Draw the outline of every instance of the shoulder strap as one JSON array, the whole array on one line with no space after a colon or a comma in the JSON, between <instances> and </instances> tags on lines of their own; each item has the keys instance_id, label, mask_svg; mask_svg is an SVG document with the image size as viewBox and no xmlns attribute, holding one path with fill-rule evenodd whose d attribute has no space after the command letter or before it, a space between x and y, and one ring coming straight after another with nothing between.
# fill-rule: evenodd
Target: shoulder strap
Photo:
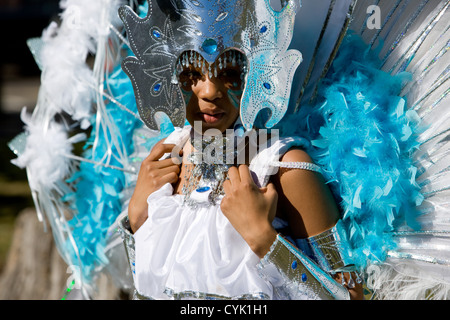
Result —
<instances>
[{"instance_id":1,"label":"shoulder strap","mask_svg":"<svg viewBox=\"0 0 450 320\"><path fill-rule=\"evenodd\" d=\"M270 140L266 147L259 151L257 155L252 160L249 167L256 184L260 187L267 185L271 175L275 174L280 167L301 169L313 171L317 172L321 172L320 167L315 164L307 162L283 162L279 161L281 156L285 154L291 147L300 147L305 148L309 146L310 142L306 139L302 137L288 137L284 138L278 138Z\"/></svg>"}]
</instances>

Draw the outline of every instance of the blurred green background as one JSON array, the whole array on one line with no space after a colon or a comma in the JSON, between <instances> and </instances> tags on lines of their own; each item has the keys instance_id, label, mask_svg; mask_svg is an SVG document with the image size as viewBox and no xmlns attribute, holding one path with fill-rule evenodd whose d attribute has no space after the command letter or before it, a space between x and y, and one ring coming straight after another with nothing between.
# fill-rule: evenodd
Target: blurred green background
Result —
<instances>
[{"instance_id":1,"label":"blurred green background","mask_svg":"<svg viewBox=\"0 0 450 320\"><path fill-rule=\"evenodd\" d=\"M40 37L43 30L47 27L51 20L57 20L60 11L59 0L2 0L0 4L0 28L3 32L2 37L0 55L0 273L4 266L12 235L16 216L25 208L34 206L32 201L25 170L20 169L9 161L17 156L8 148L8 143L16 136L23 131L23 124L20 118L20 112L23 107L27 107L28 112L32 112L36 103L40 81L40 72L26 44L26 39L34 37Z\"/></svg>"}]
</instances>

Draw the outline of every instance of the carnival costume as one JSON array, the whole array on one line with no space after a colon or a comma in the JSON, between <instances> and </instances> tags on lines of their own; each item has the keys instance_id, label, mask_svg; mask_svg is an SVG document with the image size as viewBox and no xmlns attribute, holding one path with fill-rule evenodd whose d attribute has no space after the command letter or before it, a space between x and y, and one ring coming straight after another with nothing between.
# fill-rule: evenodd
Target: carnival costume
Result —
<instances>
[{"instance_id":1,"label":"carnival costume","mask_svg":"<svg viewBox=\"0 0 450 320\"><path fill-rule=\"evenodd\" d=\"M78 283L85 298L89 296L99 272L109 272L121 288L135 290L136 298L175 299L348 299L348 291L331 277L336 273L353 272L346 285L351 287L364 279L377 298L446 299L450 292L449 204L450 170L448 84L449 1L306 1L282 1L279 12L273 9L268 0L202 1L193 0L149 1L147 5L124 7L120 1L106 0L84 5L84 1L65 1L61 27L52 24L41 37L28 42L42 71L42 84L37 107L30 118L23 112L26 132L10 143L19 166L26 167L39 218L49 221L60 253L68 264L80 267ZM283 166L320 172L326 179L341 207L341 218L334 228L307 239L293 239L280 232L267 255L260 261L219 210L220 193L212 193L226 168L202 166L200 184L186 186L184 198L174 194L169 183L148 197L149 218L133 236L128 229L126 209L141 161L154 144L165 137L182 148L191 130L185 122L185 99L190 98L182 89L177 68L199 62L212 77L227 63L243 64L241 114L233 129L249 134L255 126L280 129L281 139L268 143L249 164L258 186L265 186L274 168ZM292 146L303 147L317 164L279 162L279 156ZM73 134L73 126L57 120L60 113L70 116L83 131L92 128L88 139L84 133ZM73 144L86 141L83 157L72 154ZM368 27L378 9L385 13L379 26ZM85 63L88 52L96 55L92 71ZM276 218L274 227L281 231L286 223ZM121 50L134 57L122 58ZM68 209L74 216L65 220ZM230 247L240 248L231 254Z\"/></svg>"}]
</instances>

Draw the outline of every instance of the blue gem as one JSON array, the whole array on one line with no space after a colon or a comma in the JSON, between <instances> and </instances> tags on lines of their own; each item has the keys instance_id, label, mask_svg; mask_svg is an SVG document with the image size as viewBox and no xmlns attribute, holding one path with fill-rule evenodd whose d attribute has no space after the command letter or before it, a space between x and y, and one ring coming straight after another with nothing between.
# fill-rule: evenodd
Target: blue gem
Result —
<instances>
[{"instance_id":1,"label":"blue gem","mask_svg":"<svg viewBox=\"0 0 450 320\"><path fill-rule=\"evenodd\" d=\"M207 191L210 190L210 187L208 186L204 187L203 187L196 189L197 192L202 193Z\"/></svg>"},{"instance_id":2,"label":"blue gem","mask_svg":"<svg viewBox=\"0 0 450 320\"><path fill-rule=\"evenodd\" d=\"M261 27L260 32L261 33L265 33L267 30L267 25L266 27L265 25Z\"/></svg>"},{"instance_id":3,"label":"blue gem","mask_svg":"<svg viewBox=\"0 0 450 320\"><path fill-rule=\"evenodd\" d=\"M234 134L235 132L236 136L241 137L245 134L245 130L243 125L241 124L237 124L234 128Z\"/></svg>"},{"instance_id":4,"label":"blue gem","mask_svg":"<svg viewBox=\"0 0 450 320\"><path fill-rule=\"evenodd\" d=\"M263 86L267 89L270 90L271 89L271 85L269 83L265 82L264 84L263 82Z\"/></svg>"},{"instance_id":5,"label":"blue gem","mask_svg":"<svg viewBox=\"0 0 450 320\"><path fill-rule=\"evenodd\" d=\"M202 47L205 52L209 54L212 54L216 52L218 48L218 44L217 43L214 39L208 38L203 42Z\"/></svg>"},{"instance_id":6,"label":"blue gem","mask_svg":"<svg viewBox=\"0 0 450 320\"><path fill-rule=\"evenodd\" d=\"M153 30L152 33L153 37L157 38L157 39L161 38L161 33L159 31L155 30Z\"/></svg>"},{"instance_id":7,"label":"blue gem","mask_svg":"<svg viewBox=\"0 0 450 320\"><path fill-rule=\"evenodd\" d=\"M298 264L297 265L297 261L293 261L292 265L291 266L294 271L296 269Z\"/></svg>"},{"instance_id":8,"label":"blue gem","mask_svg":"<svg viewBox=\"0 0 450 320\"><path fill-rule=\"evenodd\" d=\"M153 90L156 92L159 92L161 88L162 85L159 83L155 85Z\"/></svg>"},{"instance_id":9,"label":"blue gem","mask_svg":"<svg viewBox=\"0 0 450 320\"><path fill-rule=\"evenodd\" d=\"M301 277L301 280L304 282L308 281L307 280L307 276L304 272Z\"/></svg>"}]
</instances>

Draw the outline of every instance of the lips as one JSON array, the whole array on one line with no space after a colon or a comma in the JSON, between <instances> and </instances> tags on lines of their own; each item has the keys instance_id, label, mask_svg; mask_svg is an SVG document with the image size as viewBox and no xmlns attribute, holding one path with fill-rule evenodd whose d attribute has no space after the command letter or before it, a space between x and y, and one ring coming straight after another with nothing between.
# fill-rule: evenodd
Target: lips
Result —
<instances>
[{"instance_id":1,"label":"lips","mask_svg":"<svg viewBox=\"0 0 450 320\"><path fill-rule=\"evenodd\" d=\"M203 121L209 124L213 124L218 122L222 119L225 114L226 113L220 112L218 113L199 113L199 115Z\"/></svg>"}]
</instances>

